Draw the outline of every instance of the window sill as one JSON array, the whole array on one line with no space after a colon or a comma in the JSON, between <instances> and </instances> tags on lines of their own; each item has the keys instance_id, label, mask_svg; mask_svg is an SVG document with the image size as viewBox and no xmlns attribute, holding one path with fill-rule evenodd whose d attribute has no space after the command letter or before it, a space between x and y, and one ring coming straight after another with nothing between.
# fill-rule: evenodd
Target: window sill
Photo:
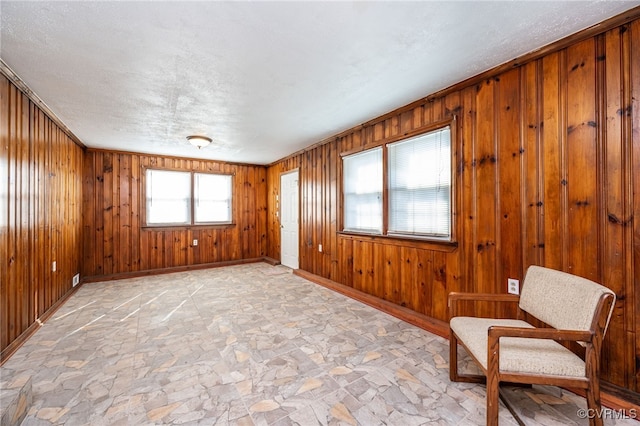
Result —
<instances>
[{"instance_id":1,"label":"window sill","mask_svg":"<svg viewBox=\"0 0 640 426\"><path fill-rule=\"evenodd\" d=\"M235 227L237 225L235 223L231 223L215 224L206 224L184 225L145 225L141 226L141 229L147 231L169 231L182 230L205 229L226 229Z\"/></svg>"},{"instance_id":2,"label":"window sill","mask_svg":"<svg viewBox=\"0 0 640 426\"><path fill-rule=\"evenodd\" d=\"M425 237L401 236L395 235L391 236L387 235L360 233L349 231L341 231L343 232L338 232L339 238L353 240L372 242L377 242L386 245L391 245L416 248L445 252L452 252L456 250L458 246L458 243L454 241L443 241L435 239L430 239Z\"/></svg>"}]
</instances>

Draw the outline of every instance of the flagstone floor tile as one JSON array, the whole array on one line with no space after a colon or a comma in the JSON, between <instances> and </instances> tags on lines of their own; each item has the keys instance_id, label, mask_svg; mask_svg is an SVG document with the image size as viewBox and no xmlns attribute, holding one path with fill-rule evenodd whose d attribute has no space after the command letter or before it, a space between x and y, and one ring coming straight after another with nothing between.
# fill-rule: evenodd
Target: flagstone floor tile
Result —
<instances>
[{"instance_id":1,"label":"flagstone floor tile","mask_svg":"<svg viewBox=\"0 0 640 426\"><path fill-rule=\"evenodd\" d=\"M31 380L33 400L22 425L136 425L140 424L235 425L471 425L484 424L485 390L482 385L449 382L448 341L365 305L293 275L288 268L259 263L83 285L0 369L0 392L7 397L21 383ZM589 423L578 415L586 406L584 399L555 387L507 388L508 395L529 425L584 425ZM507 408L500 406L500 425L517 425ZM606 425L638 425L634 420L615 419L613 412Z\"/></svg>"}]
</instances>

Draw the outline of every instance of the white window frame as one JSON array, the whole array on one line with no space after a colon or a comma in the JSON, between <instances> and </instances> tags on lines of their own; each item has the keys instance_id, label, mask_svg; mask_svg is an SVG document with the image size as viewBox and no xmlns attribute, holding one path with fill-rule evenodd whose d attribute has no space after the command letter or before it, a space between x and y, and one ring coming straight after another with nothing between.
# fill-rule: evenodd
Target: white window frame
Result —
<instances>
[{"instance_id":1,"label":"white window frame","mask_svg":"<svg viewBox=\"0 0 640 426\"><path fill-rule=\"evenodd\" d=\"M144 168L144 175L143 195L144 211L144 222L143 226L148 227L204 226L226 225L233 224L233 174L211 173L195 171L154 168ZM165 188L157 190L153 187L153 173L158 173L159 178L163 174L165 178L172 175L174 179L186 179L188 183L188 190L183 191L178 197L170 198L164 198L156 208L167 208L167 201L174 199L176 203L183 201L184 205L177 208L180 210L184 209L185 214L175 218L176 220L169 219L165 220L154 220L153 218L161 217L163 213L157 214L153 211L154 199L148 197L154 193L164 195L168 186L165 181ZM226 194L206 198L199 196L199 176L212 177L220 177L220 183L226 187ZM210 203L218 204L217 212L219 220L196 220L202 213L198 210L203 200ZM221 214L224 209L220 204L226 204L227 215Z\"/></svg>"}]
</instances>

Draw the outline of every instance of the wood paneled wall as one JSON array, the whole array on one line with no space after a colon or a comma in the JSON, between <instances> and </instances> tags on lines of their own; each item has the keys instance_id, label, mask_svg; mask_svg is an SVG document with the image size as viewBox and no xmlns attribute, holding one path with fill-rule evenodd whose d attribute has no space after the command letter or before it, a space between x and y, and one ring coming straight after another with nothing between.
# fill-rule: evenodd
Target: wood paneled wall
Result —
<instances>
[{"instance_id":1,"label":"wood paneled wall","mask_svg":"<svg viewBox=\"0 0 640 426\"><path fill-rule=\"evenodd\" d=\"M10 81L0 73L0 200L0 351L0 359L5 359L37 324L36 320L47 314L71 289L73 276L80 272L81 246L81 200L83 160L83 150ZM56 272L51 268L55 260Z\"/></svg>"},{"instance_id":2,"label":"wood paneled wall","mask_svg":"<svg viewBox=\"0 0 640 426\"><path fill-rule=\"evenodd\" d=\"M266 168L262 166L240 165L220 162L116 152L90 150L86 153L84 176L83 216L84 236L83 275L88 278L105 277L149 271L248 259L260 258L266 255L267 243L266 210ZM215 227L146 228L142 226L142 177L144 167L152 167L234 174L234 225ZM194 239L198 240L197 247L192 244Z\"/></svg>"},{"instance_id":3,"label":"wood paneled wall","mask_svg":"<svg viewBox=\"0 0 640 426\"><path fill-rule=\"evenodd\" d=\"M505 293L509 276L522 280L527 267L534 264L556 268L600 282L614 290L618 298L604 348L603 379L637 392L640 386L640 220L640 175L640 21L634 21L548 54L477 83L459 86L388 114L312 148L271 165L268 171L268 256L280 259L279 230L275 209L280 173L299 167L301 198L300 269L441 320L447 320L447 294L452 291ZM340 233L341 153L360 147L369 148L455 115L457 128L455 206L456 247L386 238L374 238ZM482 305L477 311L483 315L507 314Z\"/></svg>"}]
</instances>

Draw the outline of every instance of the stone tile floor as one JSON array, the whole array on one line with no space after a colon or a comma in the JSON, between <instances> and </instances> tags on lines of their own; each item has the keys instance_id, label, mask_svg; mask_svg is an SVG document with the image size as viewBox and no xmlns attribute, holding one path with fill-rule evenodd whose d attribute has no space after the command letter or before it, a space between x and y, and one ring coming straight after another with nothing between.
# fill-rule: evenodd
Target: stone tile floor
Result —
<instances>
[{"instance_id":1,"label":"stone tile floor","mask_svg":"<svg viewBox=\"0 0 640 426\"><path fill-rule=\"evenodd\" d=\"M22 425L136 425L140 424L333 425L484 425L484 386L450 382L448 378L448 341L292 274L288 268L258 263L83 285L0 370L0 391L6 395L31 377L34 400ZM510 399L515 401L521 415L528 425L556 425L589 424L578 415L586 406L583 398L557 388L506 389ZM518 424L504 406L500 409L500 425ZM604 424L637 425L636 421L615 419L615 411Z\"/></svg>"}]
</instances>

